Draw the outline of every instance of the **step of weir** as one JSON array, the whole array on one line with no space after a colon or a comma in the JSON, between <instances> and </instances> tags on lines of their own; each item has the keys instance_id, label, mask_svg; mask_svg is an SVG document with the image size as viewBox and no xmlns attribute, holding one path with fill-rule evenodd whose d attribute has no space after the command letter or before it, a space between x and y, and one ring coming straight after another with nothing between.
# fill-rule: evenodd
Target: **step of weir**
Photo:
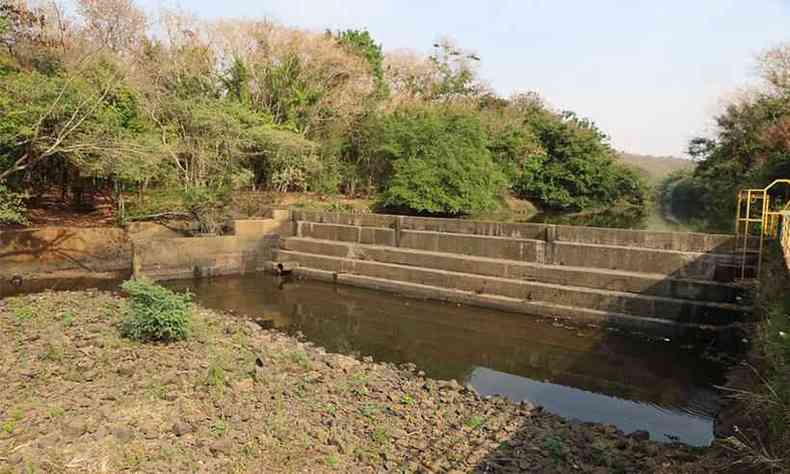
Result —
<instances>
[{"instance_id":1,"label":"step of weir","mask_svg":"<svg viewBox=\"0 0 790 474\"><path fill-rule=\"evenodd\" d=\"M434 252L449 253L479 257L511 260L552 265L559 265L667 275L679 278L707 280L717 280L720 276L716 269L731 266L737 260L734 255L726 253L706 253L603 244L545 240L431 231L394 229L379 227L297 221L295 235L314 239L387 246Z\"/></svg>"},{"instance_id":2,"label":"step of weir","mask_svg":"<svg viewBox=\"0 0 790 474\"><path fill-rule=\"evenodd\" d=\"M744 291L737 285L710 281L673 278L663 275L572 266L550 265L528 262L461 255L450 253L426 251L404 248L292 237L281 241L281 249L303 253L373 261L457 272L522 280L642 294L646 295L724 303L738 303Z\"/></svg>"},{"instance_id":3,"label":"step of weir","mask_svg":"<svg viewBox=\"0 0 790 474\"><path fill-rule=\"evenodd\" d=\"M707 253L731 253L736 241L733 235L679 232L652 231L534 223L480 221L452 218L441 218L371 214L356 214L327 212L292 209L291 215L294 222L298 221L356 226L466 234L527 239L550 240L595 244Z\"/></svg>"},{"instance_id":4,"label":"step of weir","mask_svg":"<svg viewBox=\"0 0 790 474\"><path fill-rule=\"evenodd\" d=\"M279 263L290 262L305 268L332 272L338 277L349 274L385 280L508 298L526 303L535 302L545 305L555 305L560 301L566 306L610 313L623 314L643 318L660 319L682 323L705 325L727 324L740 318L750 308L726 303L712 303L599 289L498 277L373 261L305 253L287 250L278 250L276 259Z\"/></svg>"},{"instance_id":5,"label":"step of weir","mask_svg":"<svg viewBox=\"0 0 790 474\"><path fill-rule=\"evenodd\" d=\"M516 298L393 280L356 274L342 273L306 267L297 267L292 272L303 278L350 286L394 293L416 298L449 302L538 317L567 320L575 323L608 324L620 328L625 327L649 332L656 335L664 334L669 336L682 333L688 328L701 328L714 329L727 327L723 325L710 325L688 324L665 319L637 316L609 311L604 311L540 301L528 301ZM278 262L271 262L266 265L270 269L276 268Z\"/></svg>"}]
</instances>

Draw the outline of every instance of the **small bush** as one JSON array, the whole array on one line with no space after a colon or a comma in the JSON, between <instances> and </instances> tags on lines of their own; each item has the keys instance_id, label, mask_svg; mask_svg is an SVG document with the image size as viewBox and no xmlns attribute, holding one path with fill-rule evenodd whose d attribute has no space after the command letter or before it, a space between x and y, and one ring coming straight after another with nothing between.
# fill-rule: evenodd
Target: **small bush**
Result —
<instances>
[{"instance_id":1,"label":"small bush","mask_svg":"<svg viewBox=\"0 0 790 474\"><path fill-rule=\"evenodd\" d=\"M189 294L180 295L152 282L145 280L131 280L123 283L122 288L129 296L131 306L130 311L122 322L121 327L121 332L124 337L143 342L171 342L184 339L188 336L191 316L191 298Z\"/></svg>"}]
</instances>

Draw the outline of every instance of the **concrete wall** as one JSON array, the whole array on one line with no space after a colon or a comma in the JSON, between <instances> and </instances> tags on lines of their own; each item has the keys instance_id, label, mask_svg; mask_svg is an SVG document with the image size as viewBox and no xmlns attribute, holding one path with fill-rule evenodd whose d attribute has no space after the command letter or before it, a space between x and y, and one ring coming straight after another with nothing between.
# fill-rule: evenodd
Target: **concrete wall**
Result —
<instances>
[{"instance_id":1,"label":"concrete wall","mask_svg":"<svg viewBox=\"0 0 790 474\"><path fill-rule=\"evenodd\" d=\"M125 230L114 228L48 227L44 228L4 231L0 233L0 273L4 278L16 275L23 277L39 274L67 271L103 272L124 270L130 268L131 256L131 243Z\"/></svg>"},{"instance_id":2,"label":"concrete wall","mask_svg":"<svg viewBox=\"0 0 790 474\"><path fill-rule=\"evenodd\" d=\"M256 220L238 220L234 222L235 235L225 236L176 238L135 241L133 247L133 271L136 276L146 276L154 279L161 280L245 273L263 270L265 262L271 261L273 248L279 245L279 235L288 235L292 227L286 215L276 214L277 218Z\"/></svg>"},{"instance_id":3,"label":"concrete wall","mask_svg":"<svg viewBox=\"0 0 790 474\"><path fill-rule=\"evenodd\" d=\"M511 238L516 239L532 239L604 245L637 247L660 250L671 250L683 252L710 252L725 253L732 250L734 243L734 235L672 232L664 232L528 223L510 223L453 219L413 217L371 214L363 215L300 210L291 210L291 220L319 223L368 227L386 227L398 231L412 230Z\"/></svg>"},{"instance_id":4,"label":"concrete wall","mask_svg":"<svg viewBox=\"0 0 790 474\"><path fill-rule=\"evenodd\" d=\"M601 229L564 226L544 226L541 232L532 227L515 228L494 223L479 223L472 221L461 221L447 225L440 219L419 219L413 223L409 218L391 221L395 228L355 225L354 222L376 223L368 216L349 218L343 215L327 214L316 219L343 223L322 223L302 220L295 222L296 235L321 240L395 247L406 249L555 265L650 273L697 279L726 281L730 278L725 270L734 263L728 236L700 234L652 233L614 230L609 237ZM456 232L436 230L412 230L398 226L416 227L418 223L421 229L450 229ZM673 248L696 248L698 251L680 251ZM699 250L704 248L711 248L707 253Z\"/></svg>"},{"instance_id":5,"label":"concrete wall","mask_svg":"<svg viewBox=\"0 0 790 474\"><path fill-rule=\"evenodd\" d=\"M6 293L24 288L46 287L51 282L90 278L108 280L128 277L134 270L139 275L146 275L156 279L191 277L196 274L201 275L240 273L262 268L263 262L272 259L272 247L278 245L278 235L288 235L292 227L286 211L272 211L270 219L234 221L235 234L230 236L212 237L184 237L186 225L175 224L166 226L154 223L133 223L125 228L107 228L51 227L0 232L0 290Z\"/></svg>"}]
</instances>

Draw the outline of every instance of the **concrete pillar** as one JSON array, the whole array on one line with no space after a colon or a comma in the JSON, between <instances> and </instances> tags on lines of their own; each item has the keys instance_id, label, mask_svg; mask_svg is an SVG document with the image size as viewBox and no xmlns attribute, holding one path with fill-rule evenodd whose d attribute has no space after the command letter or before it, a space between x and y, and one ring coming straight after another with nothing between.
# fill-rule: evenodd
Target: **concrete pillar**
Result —
<instances>
[{"instance_id":1,"label":"concrete pillar","mask_svg":"<svg viewBox=\"0 0 790 474\"><path fill-rule=\"evenodd\" d=\"M545 241L543 261L541 263L553 265L557 263L556 247L555 243L557 239L557 229L555 225L546 226L544 239Z\"/></svg>"},{"instance_id":2,"label":"concrete pillar","mask_svg":"<svg viewBox=\"0 0 790 474\"><path fill-rule=\"evenodd\" d=\"M394 225L395 225L394 232L395 247L400 247L401 237L402 222L403 218L402 216L398 216L395 220Z\"/></svg>"}]
</instances>

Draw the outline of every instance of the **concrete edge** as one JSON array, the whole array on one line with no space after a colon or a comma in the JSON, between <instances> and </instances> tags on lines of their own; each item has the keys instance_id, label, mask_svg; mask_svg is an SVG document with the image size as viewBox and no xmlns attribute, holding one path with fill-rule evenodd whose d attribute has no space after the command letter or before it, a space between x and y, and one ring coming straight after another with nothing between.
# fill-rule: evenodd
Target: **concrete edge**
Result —
<instances>
[{"instance_id":1,"label":"concrete edge","mask_svg":"<svg viewBox=\"0 0 790 474\"><path fill-rule=\"evenodd\" d=\"M721 331L729 328L729 325L714 326L679 323L668 320L631 316L625 314L518 300L513 298L475 293L412 283L388 280L351 274L340 273L303 267L299 267L293 270L294 274L308 279L399 294L413 298L433 300L455 303L548 319L559 319L580 324L591 324L599 326L610 324L618 328L642 331L665 336L674 336L690 330L700 330ZM263 266L268 271L274 271L276 262L269 262Z\"/></svg>"}]
</instances>

